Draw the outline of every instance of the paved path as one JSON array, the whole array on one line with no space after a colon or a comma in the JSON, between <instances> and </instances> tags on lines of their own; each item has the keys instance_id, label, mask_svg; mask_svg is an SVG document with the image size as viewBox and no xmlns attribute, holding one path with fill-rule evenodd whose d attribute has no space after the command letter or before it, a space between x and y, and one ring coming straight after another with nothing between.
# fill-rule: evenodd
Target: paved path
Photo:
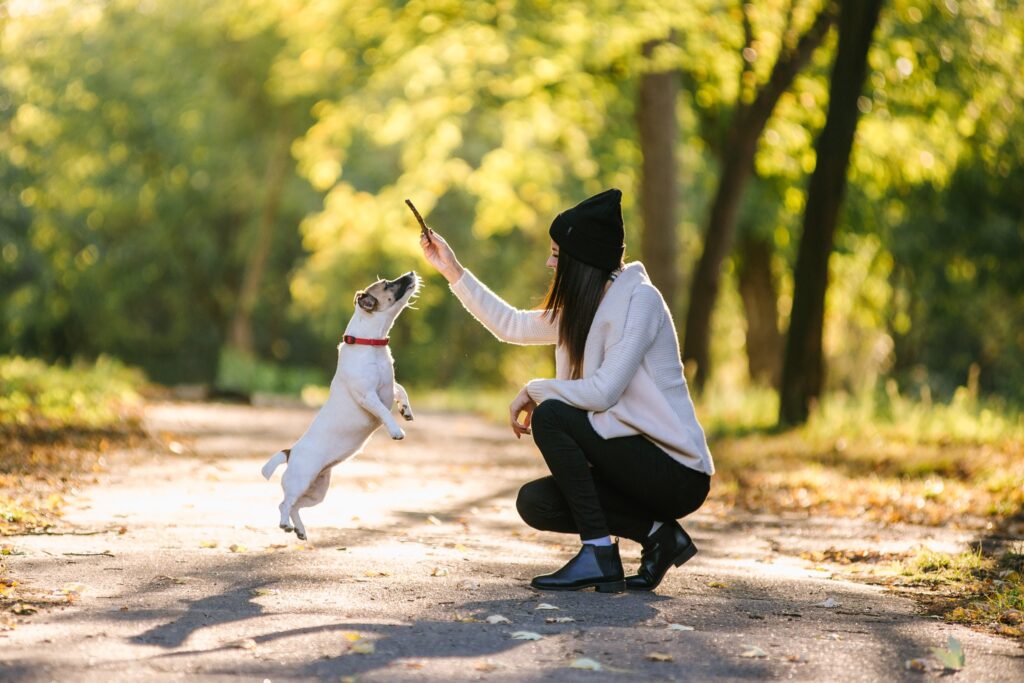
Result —
<instances>
[{"instance_id":1,"label":"paved path","mask_svg":"<svg viewBox=\"0 0 1024 683\"><path fill-rule=\"evenodd\" d=\"M33 591L73 594L73 603L19 619L17 628L0 634L0 681L218 680L499 681L712 680L895 681L938 677L905 670L904 663L954 635L966 646L967 664L956 681L1024 681L1024 651L1013 642L924 617L911 602L873 586L850 583L795 556L800 549L902 547L915 542L953 545L964 540L921 528L879 529L848 521L741 517L713 505L687 521L701 554L668 576L656 594L538 593L528 588L529 577L559 567L575 550L573 539L528 530L514 513L515 489L544 470L530 440L517 441L502 427L465 415L420 414L404 442L392 442L380 431L363 455L337 469L325 503L303 513L311 538L305 545L276 528L280 485L263 481L257 471L270 453L296 439L313 415L309 410L169 404L150 407L147 425L169 443L169 451L114 459L108 474L79 494L67 512L76 534L15 537L10 571ZM580 657L600 663L604 672L569 668ZM636 565L638 546L623 542L626 569ZM535 632L541 640L513 640L516 631ZM510 623L487 623L490 615L503 615ZM670 623L694 630L669 630Z\"/></svg>"}]
</instances>

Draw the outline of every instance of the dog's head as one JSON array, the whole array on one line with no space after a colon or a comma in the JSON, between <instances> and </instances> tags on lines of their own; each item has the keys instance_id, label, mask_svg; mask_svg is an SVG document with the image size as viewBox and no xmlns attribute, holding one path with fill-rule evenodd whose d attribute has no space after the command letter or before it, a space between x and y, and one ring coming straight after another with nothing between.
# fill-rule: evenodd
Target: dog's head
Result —
<instances>
[{"instance_id":1,"label":"dog's head","mask_svg":"<svg viewBox=\"0 0 1024 683\"><path fill-rule=\"evenodd\" d=\"M420 286L420 278L413 270L393 280L379 280L363 290L356 292L354 303L357 309L369 314L389 313L396 316L409 302L413 296L417 293Z\"/></svg>"}]
</instances>

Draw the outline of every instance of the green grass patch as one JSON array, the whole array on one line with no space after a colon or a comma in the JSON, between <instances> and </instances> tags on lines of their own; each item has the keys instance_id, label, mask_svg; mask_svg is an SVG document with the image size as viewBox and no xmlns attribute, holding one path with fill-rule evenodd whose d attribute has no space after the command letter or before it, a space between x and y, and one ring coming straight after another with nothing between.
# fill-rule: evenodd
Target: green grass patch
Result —
<instances>
[{"instance_id":1,"label":"green grass patch","mask_svg":"<svg viewBox=\"0 0 1024 683\"><path fill-rule=\"evenodd\" d=\"M1024 544L1018 544L992 554L985 554L980 548L956 554L950 554L921 549L914 557L894 564L894 586L925 586L938 594L928 602L932 611L949 621L982 628L1024 641Z\"/></svg>"}]
</instances>

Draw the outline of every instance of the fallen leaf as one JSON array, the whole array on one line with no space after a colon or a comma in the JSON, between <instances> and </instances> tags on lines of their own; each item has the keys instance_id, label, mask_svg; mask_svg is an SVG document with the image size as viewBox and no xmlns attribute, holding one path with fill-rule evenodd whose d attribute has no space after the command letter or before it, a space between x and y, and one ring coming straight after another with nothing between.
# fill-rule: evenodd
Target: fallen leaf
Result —
<instances>
[{"instance_id":1,"label":"fallen leaf","mask_svg":"<svg viewBox=\"0 0 1024 683\"><path fill-rule=\"evenodd\" d=\"M947 670L957 671L963 668L965 661L965 655L961 642L952 636L949 636L946 648L932 647L931 651L933 655L943 666Z\"/></svg>"},{"instance_id":2,"label":"fallen leaf","mask_svg":"<svg viewBox=\"0 0 1024 683\"><path fill-rule=\"evenodd\" d=\"M229 643L228 646L230 647L239 649L252 650L256 648L257 644L253 639L249 638L245 638Z\"/></svg>"},{"instance_id":3,"label":"fallen leaf","mask_svg":"<svg viewBox=\"0 0 1024 683\"><path fill-rule=\"evenodd\" d=\"M391 575L387 572L374 570L368 570L364 572L364 576L371 577L386 577Z\"/></svg>"},{"instance_id":4,"label":"fallen leaf","mask_svg":"<svg viewBox=\"0 0 1024 683\"><path fill-rule=\"evenodd\" d=\"M577 658L570 663L569 667L576 669L595 671L603 671L604 667L598 662L589 658Z\"/></svg>"},{"instance_id":5,"label":"fallen leaf","mask_svg":"<svg viewBox=\"0 0 1024 683\"><path fill-rule=\"evenodd\" d=\"M476 590L480 588L480 584L478 581L471 579L464 579L457 584L457 587L462 590Z\"/></svg>"},{"instance_id":6,"label":"fallen leaf","mask_svg":"<svg viewBox=\"0 0 1024 683\"><path fill-rule=\"evenodd\" d=\"M243 553L247 551L247 547L243 545L239 544L233 544L229 547L229 551L233 553Z\"/></svg>"},{"instance_id":7,"label":"fallen leaf","mask_svg":"<svg viewBox=\"0 0 1024 683\"><path fill-rule=\"evenodd\" d=\"M350 631L342 631L340 634L343 639L352 642L356 642L363 639L363 637L361 633Z\"/></svg>"},{"instance_id":8,"label":"fallen leaf","mask_svg":"<svg viewBox=\"0 0 1024 683\"><path fill-rule=\"evenodd\" d=\"M560 608L556 606L546 603L539 603L535 608L535 610L559 610Z\"/></svg>"},{"instance_id":9,"label":"fallen leaf","mask_svg":"<svg viewBox=\"0 0 1024 683\"><path fill-rule=\"evenodd\" d=\"M355 654L361 654L366 655L375 653L375 645L372 641L361 640L352 645L349 651Z\"/></svg>"},{"instance_id":10,"label":"fallen leaf","mask_svg":"<svg viewBox=\"0 0 1024 683\"><path fill-rule=\"evenodd\" d=\"M456 613L454 621L462 623L480 623L481 620L471 615L463 615Z\"/></svg>"},{"instance_id":11,"label":"fallen leaf","mask_svg":"<svg viewBox=\"0 0 1024 683\"><path fill-rule=\"evenodd\" d=\"M543 638L543 636L537 633L531 631L527 631L518 631L511 633L511 638L519 640L529 640L534 641L539 640Z\"/></svg>"},{"instance_id":12,"label":"fallen leaf","mask_svg":"<svg viewBox=\"0 0 1024 683\"><path fill-rule=\"evenodd\" d=\"M545 623L571 623L576 621L573 617L565 616L556 616L552 617L548 617L545 619Z\"/></svg>"},{"instance_id":13,"label":"fallen leaf","mask_svg":"<svg viewBox=\"0 0 1024 683\"><path fill-rule=\"evenodd\" d=\"M726 584L718 581L712 581L707 583L708 587L725 589L730 587Z\"/></svg>"},{"instance_id":14,"label":"fallen leaf","mask_svg":"<svg viewBox=\"0 0 1024 683\"><path fill-rule=\"evenodd\" d=\"M464 545L460 543L454 545L454 549L461 553L468 553L469 549Z\"/></svg>"},{"instance_id":15,"label":"fallen leaf","mask_svg":"<svg viewBox=\"0 0 1024 683\"><path fill-rule=\"evenodd\" d=\"M446 568L438 567L434 567L431 572L431 576L436 577L443 577L449 575L449 570Z\"/></svg>"},{"instance_id":16,"label":"fallen leaf","mask_svg":"<svg viewBox=\"0 0 1024 683\"><path fill-rule=\"evenodd\" d=\"M746 658L765 658L768 656L766 652L760 648L756 646L748 645L748 649L741 653L740 656Z\"/></svg>"},{"instance_id":17,"label":"fallen leaf","mask_svg":"<svg viewBox=\"0 0 1024 683\"><path fill-rule=\"evenodd\" d=\"M486 617L486 622L490 624L511 623L509 619L502 615L498 614L494 614Z\"/></svg>"},{"instance_id":18,"label":"fallen leaf","mask_svg":"<svg viewBox=\"0 0 1024 683\"><path fill-rule=\"evenodd\" d=\"M694 631L695 629L694 627L676 623L671 623L667 626L667 630L674 631Z\"/></svg>"},{"instance_id":19,"label":"fallen leaf","mask_svg":"<svg viewBox=\"0 0 1024 683\"><path fill-rule=\"evenodd\" d=\"M484 661L476 664L474 668L478 671L485 672L491 672L497 670L500 666L490 661Z\"/></svg>"},{"instance_id":20,"label":"fallen leaf","mask_svg":"<svg viewBox=\"0 0 1024 683\"><path fill-rule=\"evenodd\" d=\"M666 653L652 652L645 655L646 659L657 662L673 662L674 660L672 656Z\"/></svg>"},{"instance_id":21,"label":"fallen leaf","mask_svg":"<svg viewBox=\"0 0 1024 683\"><path fill-rule=\"evenodd\" d=\"M444 523L440 519L433 515L428 515L427 520L430 524L438 526L442 525Z\"/></svg>"},{"instance_id":22,"label":"fallen leaf","mask_svg":"<svg viewBox=\"0 0 1024 683\"><path fill-rule=\"evenodd\" d=\"M201 548L215 548L218 546L219 542L215 540L204 540L199 543Z\"/></svg>"},{"instance_id":23,"label":"fallen leaf","mask_svg":"<svg viewBox=\"0 0 1024 683\"><path fill-rule=\"evenodd\" d=\"M281 593L279 589L265 588L256 588L251 592L257 596L276 595Z\"/></svg>"},{"instance_id":24,"label":"fallen leaf","mask_svg":"<svg viewBox=\"0 0 1024 683\"><path fill-rule=\"evenodd\" d=\"M787 661L794 663L807 663L800 655L789 654L791 655L785 655L784 658Z\"/></svg>"},{"instance_id":25,"label":"fallen leaf","mask_svg":"<svg viewBox=\"0 0 1024 683\"><path fill-rule=\"evenodd\" d=\"M841 605L837 601L830 597L827 597L823 602L814 604L815 607L829 608L829 609L838 607Z\"/></svg>"},{"instance_id":26,"label":"fallen leaf","mask_svg":"<svg viewBox=\"0 0 1024 683\"><path fill-rule=\"evenodd\" d=\"M904 664L905 668L910 671L921 672L926 672L928 669L928 660L917 658L906 660Z\"/></svg>"},{"instance_id":27,"label":"fallen leaf","mask_svg":"<svg viewBox=\"0 0 1024 683\"><path fill-rule=\"evenodd\" d=\"M29 615L37 612L36 608L30 605L27 605L23 603L16 603L11 610L14 614L23 615Z\"/></svg>"}]
</instances>

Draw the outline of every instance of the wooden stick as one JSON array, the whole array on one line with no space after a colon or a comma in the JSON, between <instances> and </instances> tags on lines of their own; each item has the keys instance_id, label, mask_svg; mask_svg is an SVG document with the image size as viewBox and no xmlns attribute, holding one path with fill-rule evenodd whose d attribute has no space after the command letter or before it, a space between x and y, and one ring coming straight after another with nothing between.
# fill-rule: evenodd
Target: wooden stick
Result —
<instances>
[{"instance_id":1,"label":"wooden stick","mask_svg":"<svg viewBox=\"0 0 1024 683\"><path fill-rule=\"evenodd\" d=\"M419 224L421 229L421 234L427 238L428 243L432 243L430 235L430 230L424 221L417 209L409 199L405 199L405 202L413 213Z\"/></svg>"}]
</instances>

